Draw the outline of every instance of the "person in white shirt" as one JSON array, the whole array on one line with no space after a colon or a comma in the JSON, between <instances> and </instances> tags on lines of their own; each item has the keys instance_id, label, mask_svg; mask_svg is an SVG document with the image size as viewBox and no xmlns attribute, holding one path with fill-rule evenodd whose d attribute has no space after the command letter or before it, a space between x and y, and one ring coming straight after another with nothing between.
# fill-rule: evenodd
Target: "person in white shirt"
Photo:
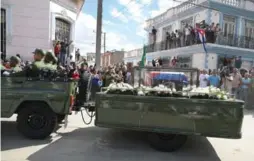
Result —
<instances>
[{"instance_id":1,"label":"person in white shirt","mask_svg":"<svg viewBox=\"0 0 254 161\"><path fill-rule=\"evenodd\" d=\"M74 62L72 59L73 58L71 54L67 59L66 62L66 63L67 66L71 66L71 63Z\"/></svg>"},{"instance_id":2,"label":"person in white shirt","mask_svg":"<svg viewBox=\"0 0 254 161\"><path fill-rule=\"evenodd\" d=\"M201 73L199 77L200 87L203 88L207 87L208 83L208 79L209 75L208 75L206 70L204 70L199 73Z\"/></svg>"},{"instance_id":3,"label":"person in white shirt","mask_svg":"<svg viewBox=\"0 0 254 161\"><path fill-rule=\"evenodd\" d=\"M190 40L191 36L191 31L189 26L188 25L187 23L184 29L185 37L185 44L186 46L190 45L190 42L191 38Z\"/></svg>"}]
</instances>

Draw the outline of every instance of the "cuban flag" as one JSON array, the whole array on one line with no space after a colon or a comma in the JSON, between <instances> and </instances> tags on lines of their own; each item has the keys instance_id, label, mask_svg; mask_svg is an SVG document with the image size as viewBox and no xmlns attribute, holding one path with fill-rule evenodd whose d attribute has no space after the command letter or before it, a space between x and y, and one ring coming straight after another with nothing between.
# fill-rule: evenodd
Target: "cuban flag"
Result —
<instances>
[{"instance_id":1,"label":"cuban flag","mask_svg":"<svg viewBox=\"0 0 254 161\"><path fill-rule=\"evenodd\" d=\"M198 28L196 29L198 36L198 37L202 44L206 55L205 62L205 67L207 70L208 66L208 55L205 43L206 43L206 39L205 30L203 29Z\"/></svg>"}]
</instances>

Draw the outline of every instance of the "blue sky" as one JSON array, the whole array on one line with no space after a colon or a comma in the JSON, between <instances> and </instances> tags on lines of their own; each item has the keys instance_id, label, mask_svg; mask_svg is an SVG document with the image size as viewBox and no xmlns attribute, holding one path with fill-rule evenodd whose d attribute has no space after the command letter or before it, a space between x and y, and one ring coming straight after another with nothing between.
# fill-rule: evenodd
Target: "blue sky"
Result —
<instances>
[{"instance_id":1,"label":"blue sky","mask_svg":"<svg viewBox=\"0 0 254 161\"><path fill-rule=\"evenodd\" d=\"M120 49L130 50L137 48L141 48L147 39L147 33L144 29L145 21L147 19L155 16L165 11L169 8L174 6L179 3L172 0L103 0L103 29L107 34L106 38L106 42L107 50ZM76 39L77 45L81 50L82 54L95 51L95 46L93 45L95 41L95 34L92 30L96 30L97 1L98 0L86 0L81 13L77 21L76 28Z\"/></svg>"}]
</instances>

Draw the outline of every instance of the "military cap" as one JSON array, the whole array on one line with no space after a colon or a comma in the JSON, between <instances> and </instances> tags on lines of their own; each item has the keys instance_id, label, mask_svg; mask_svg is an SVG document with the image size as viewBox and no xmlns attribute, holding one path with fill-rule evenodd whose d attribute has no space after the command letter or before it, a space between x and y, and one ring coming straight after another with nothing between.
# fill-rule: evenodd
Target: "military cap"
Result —
<instances>
[{"instance_id":1,"label":"military cap","mask_svg":"<svg viewBox=\"0 0 254 161\"><path fill-rule=\"evenodd\" d=\"M20 59L19 58L15 56L11 56L10 59L11 62L19 63L20 61Z\"/></svg>"},{"instance_id":2,"label":"military cap","mask_svg":"<svg viewBox=\"0 0 254 161\"><path fill-rule=\"evenodd\" d=\"M39 48L35 49L35 51L31 53L36 54L38 54L36 53L43 55L44 57L45 54L43 50L41 49L37 49Z\"/></svg>"},{"instance_id":3,"label":"military cap","mask_svg":"<svg viewBox=\"0 0 254 161\"><path fill-rule=\"evenodd\" d=\"M45 56L44 60L51 62L57 62L57 59L51 51L47 51Z\"/></svg>"}]
</instances>

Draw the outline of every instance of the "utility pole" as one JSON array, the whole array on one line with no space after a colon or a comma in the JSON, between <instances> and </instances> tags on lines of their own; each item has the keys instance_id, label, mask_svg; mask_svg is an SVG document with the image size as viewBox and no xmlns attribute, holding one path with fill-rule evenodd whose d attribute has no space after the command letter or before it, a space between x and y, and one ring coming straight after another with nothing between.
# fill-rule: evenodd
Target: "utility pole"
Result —
<instances>
[{"instance_id":1,"label":"utility pole","mask_svg":"<svg viewBox=\"0 0 254 161\"><path fill-rule=\"evenodd\" d=\"M96 70L98 70L100 68L101 62L101 42L102 26L102 12L103 0L98 0L97 13L97 21L96 36L96 59L95 57L96 61L95 59L96 66Z\"/></svg>"},{"instance_id":2,"label":"utility pole","mask_svg":"<svg viewBox=\"0 0 254 161\"><path fill-rule=\"evenodd\" d=\"M104 45L103 43L104 49L104 55L106 52L106 32L103 33L104 35L103 39L104 37Z\"/></svg>"},{"instance_id":3,"label":"utility pole","mask_svg":"<svg viewBox=\"0 0 254 161\"><path fill-rule=\"evenodd\" d=\"M104 54L106 51L106 32L102 32L103 36L103 42ZM94 30L93 32L96 34L96 32ZM91 43L94 44L96 43Z\"/></svg>"}]
</instances>

